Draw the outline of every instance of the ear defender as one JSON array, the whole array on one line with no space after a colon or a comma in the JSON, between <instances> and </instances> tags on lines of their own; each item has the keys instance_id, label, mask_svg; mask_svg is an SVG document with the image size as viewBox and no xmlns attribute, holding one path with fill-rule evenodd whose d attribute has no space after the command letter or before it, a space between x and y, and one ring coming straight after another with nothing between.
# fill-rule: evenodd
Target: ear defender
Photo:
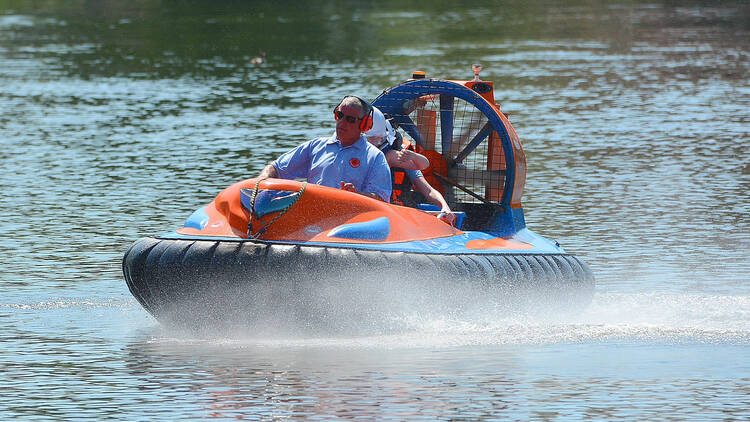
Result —
<instances>
[{"instance_id":1,"label":"ear defender","mask_svg":"<svg viewBox=\"0 0 750 422\"><path fill-rule=\"evenodd\" d=\"M363 104L366 104L369 111L367 113L363 118L360 123L360 128L361 132L366 132L373 128L373 111L372 106L371 106L367 103L363 101Z\"/></svg>"}]
</instances>

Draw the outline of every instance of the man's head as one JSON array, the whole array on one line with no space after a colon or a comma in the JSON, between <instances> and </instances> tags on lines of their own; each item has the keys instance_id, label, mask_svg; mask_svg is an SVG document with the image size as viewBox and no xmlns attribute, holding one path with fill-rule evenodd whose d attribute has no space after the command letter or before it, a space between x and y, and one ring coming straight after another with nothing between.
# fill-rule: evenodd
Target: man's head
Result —
<instances>
[{"instance_id":1,"label":"man's head","mask_svg":"<svg viewBox=\"0 0 750 422\"><path fill-rule=\"evenodd\" d=\"M372 108L369 104L357 97L353 96L347 96L342 101L334 110L334 114L336 121L336 131L337 137L342 143L345 146L351 145L361 137L361 133L370 129L372 125Z\"/></svg>"}]
</instances>

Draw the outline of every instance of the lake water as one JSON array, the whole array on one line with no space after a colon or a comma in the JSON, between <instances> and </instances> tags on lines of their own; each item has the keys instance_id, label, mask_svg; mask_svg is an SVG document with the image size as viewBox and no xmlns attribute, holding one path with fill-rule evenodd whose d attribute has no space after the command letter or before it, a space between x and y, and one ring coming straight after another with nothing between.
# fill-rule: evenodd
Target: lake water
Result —
<instances>
[{"instance_id":1,"label":"lake water","mask_svg":"<svg viewBox=\"0 0 750 422\"><path fill-rule=\"evenodd\" d=\"M444 2L221 2L21 2L0 0L0 232L0 322L0 419L123 419L128 420L225 419L387 419L694 420L750 418L750 44L750 6L745 2L475 2L463 7ZM129 294L121 272L121 256L136 238L172 230L229 184L254 175L269 161L302 141L332 131L331 108L350 92L370 99L422 69L431 77L469 80L474 61L483 64L482 78L495 81L496 97L523 140L529 166L524 205L528 226L585 259L598 280L592 305L563 315L505 315L481 303L461 317L440 311L374 315L373 324L389 321L385 334L342 335L334 329L315 336L286 331L201 337L161 327ZM268 52L265 66L248 64L261 51Z\"/></svg>"}]
</instances>

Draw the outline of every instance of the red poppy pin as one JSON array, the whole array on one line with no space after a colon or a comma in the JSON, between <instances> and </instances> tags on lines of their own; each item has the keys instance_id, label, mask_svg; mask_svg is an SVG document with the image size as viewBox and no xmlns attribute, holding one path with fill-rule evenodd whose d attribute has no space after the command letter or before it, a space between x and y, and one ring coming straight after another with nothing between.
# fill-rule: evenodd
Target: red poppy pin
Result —
<instances>
[{"instance_id":1,"label":"red poppy pin","mask_svg":"<svg viewBox=\"0 0 750 422\"><path fill-rule=\"evenodd\" d=\"M350 165L354 168L356 168L360 166L360 160L357 158L354 158L350 159Z\"/></svg>"}]
</instances>

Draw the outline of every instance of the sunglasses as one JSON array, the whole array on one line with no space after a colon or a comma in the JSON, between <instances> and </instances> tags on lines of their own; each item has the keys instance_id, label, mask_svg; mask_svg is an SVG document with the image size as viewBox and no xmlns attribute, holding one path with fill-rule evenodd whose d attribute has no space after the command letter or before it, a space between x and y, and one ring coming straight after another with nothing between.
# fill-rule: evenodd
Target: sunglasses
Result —
<instances>
[{"instance_id":1,"label":"sunglasses","mask_svg":"<svg viewBox=\"0 0 750 422\"><path fill-rule=\"evenodd\" d=\"M343 118L345 118L345 119L348 123L353 124L360 120L364 119L349 115L345 115L342 111L338 110L334 110L335 120L339 120Z\"/></svg>"}]
</instances>

